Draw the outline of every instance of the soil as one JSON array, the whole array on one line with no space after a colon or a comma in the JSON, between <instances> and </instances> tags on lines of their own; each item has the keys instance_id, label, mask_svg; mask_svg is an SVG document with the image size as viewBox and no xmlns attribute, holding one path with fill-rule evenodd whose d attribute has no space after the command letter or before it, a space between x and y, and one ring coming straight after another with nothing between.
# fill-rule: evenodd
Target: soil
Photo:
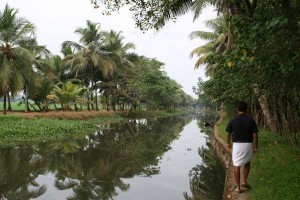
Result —
<instances>
[{"instance_id":1,"label":"soil","mask_svg":"<svg viewBox=\"0 0 300 200\"><path fill-rule=\"evenodd\" d=\"M26 112L9 111L8 110L7 115L21 116L21 117L30 118L38 118L43 117L53 119L86 119L96 117L104 117L117 116L115 115L121 112L117 111L110 111L102 110L100 111L58 111L38 112L30 112L24 113Z\"/></svg>"}]
</instances>

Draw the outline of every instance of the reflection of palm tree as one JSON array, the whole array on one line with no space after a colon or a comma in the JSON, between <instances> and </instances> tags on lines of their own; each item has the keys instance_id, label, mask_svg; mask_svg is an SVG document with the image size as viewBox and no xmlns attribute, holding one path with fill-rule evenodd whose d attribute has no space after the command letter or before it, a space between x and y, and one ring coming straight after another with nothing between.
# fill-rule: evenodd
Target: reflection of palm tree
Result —
<instances>
[{"instance_id":1,"label":"reflection of palm tree","mask_svg":"<svg viewBox=\"0 0 300 200\"><path fill-rule=\"evenodd\" d=\"M66 139L61 141L55 142L50 144L49 147L53 150L51 151L57 150L61 150L62 152L62 153L66 154L70 153L74 153L78 152L81 147L79 146L78 142L77 142L74 140Z\"/></svg>"},{"instance_id":2,"label":"reflection of palm tree","mask_svg":"<svg viewBox=\"0 0 300 200\"><path fill-rule=\"evenodd\" d=\"M164 122L159 124L157 120L148 120L147 123L139 123L134 120L130 122L126 122L110 125L92 135L86 136L80 144L84 147L84 151L80 150L73 153L64 154L60 149L61 154L59 163L57 163L56 186L59 189L73 189L74 194L67 199L112 199L118 194L116 190L125 191L129 189L129 185L123 182L122 178L127 178L132 177L137 174L143 174L150 176L159 173L156 167L151 168L148 166L155 166L158 162L157 158L163 154L168 149L171 142L175 138L182 128L184 124L182 119L178 118L176 119L159 119ZM171 122L173 128L165 128L169 126L161 126L160 124L166 124Z\"/></svg>"},{"instance_id":3,"label":"reflection of palm tree","mask_svg":"<svg viewBox=\"0 0 300 200\"><path fill-rule=\"evenodd\" d=\"M40 160L34 159L33 153L32 149L16 149L10 148L12 149L1 150L0 157L0 195L7 199L26 199L35 198L42 195L46 192L46 186L41 186L37 183L35 181L38 175L38 170L40 170L41 163Z\"/></svg>"},{"instance_id":4,"label":"reflection of palm tree","mask_svg":"<svg viewBox=\"0 0 300 200\"><path fill-rule=\"evenodd\" d=\"M36 197L43 194L46 190L45 186L38 185L36 179L39 175L51 172L55 175L55 187L60 190L72 189L73 193L68 199L113 199L118 193L118 191L126 191L131 186L123 181L123 178L132 178L133 176L140 175L150 176L159 173L157 166L159 159L166 151L170 149L170 144L178 135L186 122L184 117L173 117L175 118L153 119L141 121L137 120L103 126L103 129L94 134L86 136L82 139L74 140L71 139L60 141L47 142L36 145L32 148L27 147L23 147L1 150L0 155L0 193L4 198L15 199L27 199Z\"/></svg>"},{"instance_id":5,"label":"reflection of palm tree","mask_svg":"<svg viewBox=\"0 0 300 200\"><path fill-rule=\"evenodd\" d=\"M128 190L129 185L123 183L120 178L122 173L122 166L119 159L115 159L112 153L108 152L101 152L90 149L85 152L80 152L74 155L71 155L72 160L68 159L65 163L61 164L58 170L58 174L56 182L56 187L59 189L68 189L73 188L74 194L73 196L67 199L110 199L114 196L117 195L116 188L118 188L122 191ZM68 158L70 156L64 155Z\"/></svg>"},{"instance_id":6,"label":"reflection of palm tree","mask_svg":"<svg viewBox=\"0 0 300 200\"><path fill-rule=\"evenodd\" d=\"M46 192L46 187L44 186L39 187L40 186L37 184L34 185L32 181L30 184L32 187L33 185L39 188L33 189L29 189L29 187L28 185L20 188L14 192L9 192L4 196L8 199L20 199L25 200L39 197L40 196Z\"/></svg>"}]
</instances>

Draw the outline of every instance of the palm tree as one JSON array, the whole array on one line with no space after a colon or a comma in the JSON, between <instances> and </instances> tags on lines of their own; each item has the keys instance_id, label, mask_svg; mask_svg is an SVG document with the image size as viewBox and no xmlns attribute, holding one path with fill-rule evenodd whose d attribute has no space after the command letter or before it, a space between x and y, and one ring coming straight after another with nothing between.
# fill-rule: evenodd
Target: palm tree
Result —
<instances>
[{"instance_id":1,"label":"palm tree","mask_svg":"<svg viewBox=\"0 0 300 200\"><path fill-rule=\"evenodd\" d=\"M225 51L230 50L232 46L232 38L230 29L226 20L223 16L218 17L218 18L206 21L206 27L210 28L213 32L199 31L195 31L189 34L190 39L194 39L198 38L202 39L209 40L209 42L202 46L196 48L191 52L190 57L197 55L199 58L195 64L195 68L197 68L201 65L203 64L207 64L206 67L206 73L208 76L212 76L216 67L216 65L211 65L207 63L208 59L213 55L217 53L221 53Z\"/></svg>"},{"instance_id":2,"label":"palm tree","mask_svg":"<svg viewBox=\"0 0 300 200\"><path fill-rule=\"evenodd\" d=\"M65 61L66 65L71 67L75 72L75 78L81 75L83 75L84 82L86 82L87 86L91 86L92 90L95 90L95 86L98 81L102 80L110 74L111 74L113 70L114 60L118 59L118 56L109 52L104 52L99 48L101 40L102 35L100 31L100 27L98 23L93 23L87 19L87 28L79 28L74 31L80 35L80 44L71 41L67 41L62 44L63 48L68 47L74 50L76 52L73 54L65 57ZM97 89L95 93L96 108L98 111ZM92 94L91 99L92 101L93 96ZM89 109L89 103L88 106Z\"/></svg>"},{"instance_id":3,"label":"palm tree","mask_svg":"<svg viewBox=\"0 0 300 200\"><path fill-rule=\"evenodd\" d=\"M32 53L34 58L32 63L36 68L43 63L44 58L48 59L51 54L49 50L45 47L47 46L38 45L36 37L31 37L33 38L27 38L20 41L19 40L19 45L24 48L28 50ZM28 110L28 105L29 89L29 85L34 86L37 82L38 75L32 70L30 76L27 75L29 74L23 74L24 81L25 85L24 91L25 95L24 99L25 107L25 112L29 111Z\"/></svg>"},{"instance_id":4,"label":"palm tree","mask_svg":"<svg viewBox=\"0 0 300 200\"><path fill-rule=\"evenodd\" d=\"M135 65L128 59L128 50L135 49L135 45L132 43L128 43L124 44L124 38L121 31L117 32L112 30L108 32L103 32L103 39L101 45L101 49L105 51L114 52L119 58L117 63L113 74L106 81L106 83L101 85L101 89L105 94L106 102L108 102L108 93L111 93L112 97L112 106L115 111L115 105L120 97L121 95L123 99L128 99L127 94L128 75L133 74ZM122 110L124 110L125 103L123 102ZM109 92L105 90L110 90ZM113 87L106 87L111 86ZM107 107L108 109L108 104Z\"/></svg>"},{"instance_id":5,"label":"palm tree","mask_svg":"<svg viewBox=\"0 0 300 200\"><path fill-rule=\"evenodd\" d=\"M62 105L63 110L67 110L72 108L70 108L70 103L76 103L76 101L81 101L82 96L84 91L84 88L70 82L66 82L68 83L63 84L61 88L60 87L56 85L50 95L47 96L47 98L54 101L58 103L61 103Z\"/></svg>"},{"instance_id":6,"label":"palm tree","mask_svg":"<svg viewBox=\"0 0 300 200\"><path fill-rule=\"evenodd\" d=\"M10 91L13 96L18 92L23 89L24 84L25 80L25 73L28 77L33 74L33 70L31 65L34 57L29 50L19 45L26 40L29 40L34 33L35 28L33 24L28 21L24 18L17 18L18 10L10 8L7 4L4 9L0 14L0 76L0 96L4 96L4 115L6 112L6 98Z\"/></svg>"}]
</instances>

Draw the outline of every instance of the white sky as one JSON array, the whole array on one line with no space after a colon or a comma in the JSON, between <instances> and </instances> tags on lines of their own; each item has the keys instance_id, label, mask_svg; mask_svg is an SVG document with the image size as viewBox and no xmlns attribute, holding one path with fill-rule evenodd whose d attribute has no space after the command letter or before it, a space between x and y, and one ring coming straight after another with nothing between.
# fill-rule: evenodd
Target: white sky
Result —
<instances>
[{"instance_id":1,"label":"white sky","mask_svg":"<svg viewBox=\"0 0 300 200\"><path fill-rule=\"evenodd\" d=\"M198 40L189 40L188 36L190 32L198 30L206 30L203 21L209 19L216 18L216 12L211 8L204 10L198 20L192 23L192 13L178 18L177 23L169 22L160 32L150 31L144 33L136 28L130 12L123 8L119 13L114 13L110 16L103 16L101 10L93 8L93 4L90 4L90 0L1 0L0 8L2 11L7 2L10 7L19 9L19 16L24 17L37 26L37 38L40 45L46 45L49 50L54 54L59 54L62 42L68 40L78 42L78 36L73 32L77 27L86 27L86 20L90 20L101 24L101 30L109 30L122 31L125 38L124 42L133 42L136 46L135 52L150 58L156 58L165 64L165 70L169 76L183 86L183 90L194 97L197 97L192 91L192 87L196 85L199 77L206 79L204 72L204 68L200 66L200 69L194 70L194 65L196 58L190 60L189 55L192 50L197 47L205 44L205 41Z\"/></svg>"}]
</instances>

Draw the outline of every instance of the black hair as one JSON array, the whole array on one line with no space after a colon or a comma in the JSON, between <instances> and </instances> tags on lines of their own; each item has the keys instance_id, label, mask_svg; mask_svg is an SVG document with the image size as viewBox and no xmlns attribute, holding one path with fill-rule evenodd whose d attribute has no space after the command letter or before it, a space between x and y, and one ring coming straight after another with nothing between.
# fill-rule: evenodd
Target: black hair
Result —
<instances>
[{"instance_id":1,"label":"black hair","mask_svg":"<svg viewBox=\"0 0 300 200\"><path fill-rule=\"evenodd\" d=\"M243 101L238 101L236 105L236 106L238 110L238 111L242 112L246 112L247 108L247 103Z\"/></svg>"}]
</instances>

